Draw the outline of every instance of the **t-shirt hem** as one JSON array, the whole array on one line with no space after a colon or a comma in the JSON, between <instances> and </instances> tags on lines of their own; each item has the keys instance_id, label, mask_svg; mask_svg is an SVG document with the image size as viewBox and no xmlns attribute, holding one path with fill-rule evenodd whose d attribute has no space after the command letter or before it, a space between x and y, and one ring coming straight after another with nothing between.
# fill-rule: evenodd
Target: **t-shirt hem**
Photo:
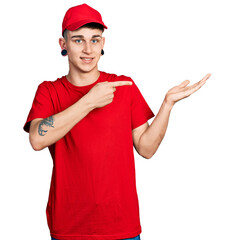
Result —
<instances>
[{"instance_id":1,"label":"t-shirt hem","mask_svg":"<svg viewBox=\"0 0 234 240\"><path fill-rule=\"evenodd\" d=\"M77 235L64 235L51 233L51 237L52 237L59 240L112 240L121 239L132 238L138 236L142 231L140 227L137 231L125 233L113 235Z\"/></svg>"}]
</instances>

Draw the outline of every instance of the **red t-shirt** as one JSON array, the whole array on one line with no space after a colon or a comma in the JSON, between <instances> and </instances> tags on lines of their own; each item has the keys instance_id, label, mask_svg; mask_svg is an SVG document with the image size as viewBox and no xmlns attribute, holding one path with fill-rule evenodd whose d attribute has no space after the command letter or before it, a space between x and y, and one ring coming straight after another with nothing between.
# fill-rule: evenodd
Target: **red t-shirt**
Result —
<instances>
[{"instance_id":1,"label":"red t-shirt","mask_svg":"<svg viewBox=\"0 0 234 240\"><path fill-rule=\"evenodd\" d=\"M46 209L47 220L52 238L67 240L106 240L131 238L141 234L141 228L139 214L139 208L135 177L135 167L132 134L133 129L145 123L149 119L155 116L132 79L128 77L100 72L100 76L94 83L84 86L76 86L69 82L65 76L54 81L44 81L39 85L30 111L24 127L24 131L29 131L30 121L36 118L46 118L64 110L73 104L86 94L97 82L110 81L132 81L133 85L120 86L115 89L113 102L103 107L94 109L80 121L61 139L49 147L53 162L53 168L48 201Z\"/></svg>"}]
</instances>

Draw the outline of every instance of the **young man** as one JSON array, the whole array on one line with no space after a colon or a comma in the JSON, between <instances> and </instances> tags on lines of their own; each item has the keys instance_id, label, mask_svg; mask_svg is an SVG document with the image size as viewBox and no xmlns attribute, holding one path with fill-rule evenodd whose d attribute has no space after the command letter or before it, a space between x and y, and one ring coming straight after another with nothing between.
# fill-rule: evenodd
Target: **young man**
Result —
<instances>
[{"instance_id":1,"label":"young man","mask_svg":"<svg viewBox=\"0 0 234 240\"><path fill-rule=\"evenodd\" d=\"M39 85L24 128L29 134L30 142L34 150L40 150L48 146L53 160L53 169L49 197L46 210L48 224L52 239L75 240L83 240L140 239L141 228L139 214L138 198L136 188L133 146L140 155L147 159L151 158L158 148L165 134L171 110L175 103L197 91L206 81L211 74L207 74L200 82L190 86L188 79L168 91L157 115L150 126L147 121L155 116L133 80L129 77L106 73L98 70L98 62L103 53L105 39L102 34L106 26L103 22L100 13L86 4L82 4L68 9L63 20L62 29L63 38L58 39L63 55L68 56L69 64L69 74L54 81L44 81Z\"/></svg>"}]
</instances>

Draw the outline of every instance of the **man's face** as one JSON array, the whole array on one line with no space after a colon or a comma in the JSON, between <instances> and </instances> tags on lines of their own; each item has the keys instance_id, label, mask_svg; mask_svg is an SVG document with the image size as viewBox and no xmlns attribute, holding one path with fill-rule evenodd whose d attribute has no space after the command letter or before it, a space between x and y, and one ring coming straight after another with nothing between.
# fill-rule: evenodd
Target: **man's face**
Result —
<instances>
[{"instance_id":1,"label":"man's face","mask_svg":"<svg viewBox=\"0 0 234 240\"><path fill-rule=\"evenodd\" d=\"M105 40L102 36L102 31L98 29L92 29L83 27L74 31L68 31L67 34L67 41L65 42L68 56L69 60L70 67L76 68L78 70L84 72L89 72L93 70L97 70L97 65L101 55L101 50L103 49Z\"/></svg>"}]
</instances>

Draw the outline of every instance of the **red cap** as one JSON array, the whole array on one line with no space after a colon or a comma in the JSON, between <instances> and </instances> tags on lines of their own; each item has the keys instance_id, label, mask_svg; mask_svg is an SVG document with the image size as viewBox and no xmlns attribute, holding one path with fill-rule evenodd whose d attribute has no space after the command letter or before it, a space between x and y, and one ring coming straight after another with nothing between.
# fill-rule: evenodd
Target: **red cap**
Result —
<instances>
[{"instance_id":1,"label":"red cap","mask_svg":"<svg viewBox=\"0 0 234 240\"><path fill-rule=\"evenodd\" d=\"M72 31L73 31L86 24L92 22L98 23L102 25L103 25L103 27L107 29L106 25L103 23L101 14L98 11L91 7L86 4L81 4L83 5L79 5L69 8L66 13L63 20L62 27L62 35L65 29Z\"/></svg>"}]
</instances>

